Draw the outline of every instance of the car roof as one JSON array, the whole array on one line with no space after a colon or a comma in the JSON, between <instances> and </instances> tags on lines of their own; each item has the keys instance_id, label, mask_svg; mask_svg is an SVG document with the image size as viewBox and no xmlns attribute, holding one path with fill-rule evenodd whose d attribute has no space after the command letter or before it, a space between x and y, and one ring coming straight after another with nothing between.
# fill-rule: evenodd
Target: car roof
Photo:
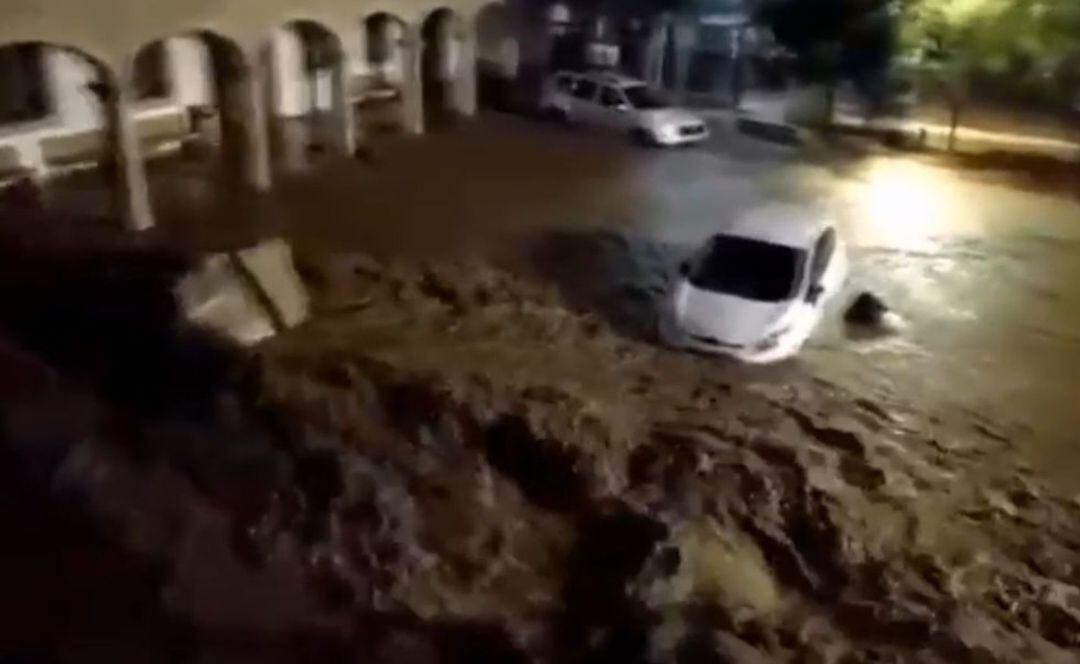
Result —
<instances>
[{"instance_id":1,"label":"car roof","mask_svg":"<svg viewBox=\"0 0 1080 664\"><path fill-rule=\"evenodd\" d=\"M808 250L811 249L823 231L833 225L823 213L814 206L783 203L772 203L754 209L737 217L734 224L719 235L751 239Z\"/></svg>"}]
</instances>

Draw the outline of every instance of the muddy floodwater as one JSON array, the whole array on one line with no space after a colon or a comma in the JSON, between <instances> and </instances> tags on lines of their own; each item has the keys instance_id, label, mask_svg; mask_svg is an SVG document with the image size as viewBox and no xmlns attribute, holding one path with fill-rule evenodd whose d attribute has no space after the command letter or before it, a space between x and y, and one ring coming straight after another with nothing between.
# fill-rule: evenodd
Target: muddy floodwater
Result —
<instances>
[{"instance_id":1,"label":"muddy floodwater","mask_svg":"<svg viewBox=\"0 0 1080 664\"><path fill-rule=\"evenodd\" d=\"M51 652L61 661L253 661L692 663L701 662L1073 662L1080 651L1080 507L1074 477L1080 457L1073 435L1080 422L1080 206L984 175L976 179L908 157L811 146L799 153L716 129L708 145L671 152L638 148L622 141L501 116L420 139L381 140L355 162L314 154L309 169L279 173L275 192L263 198L238 196L188 163L155 164L151 184L161 228L118 254L50 255L43 271L30 250L49 241L5 245L8 293L41 290L30 304L3 311L17 343L0 345L4 453L10 455L0 515L11 538L0 568L21 621L0 634L29 653ZM681 259L747 209L772 201L793 201L837 221L852 261L849 283L800 357L768 368L674 352L655 343L655 310ZM279 233L289 237L312 299L312 320L252 349L236 349L178 321L153 242L208 249ZM895 334L870 338L840 324L846 301L864 290L878 294L903 320ZM78 289L51 274L79 275Z\"/></svg>"},{"instance_id":2,"label":"muddy floodwater","mask_svg":"<svg viewBox=\"0 0 1080 664\"><path fill-rule=\"evenodd\" d=\"M1071 488L1077 488L1080 449L1075 436L1080 417L1080 206L1073 199L1023 191L1008 183L964 174L902 157L874 156L842 164L747 164L733 161L722 144L712 150L641 155L635 172L622 181L626 205L610 214L650 241L686 249L720 229L742 210L777 199L800 201L839 222L851 259L851 274L842 305L863 289L879 294L906 322L899 334L876 340L851 339L836 307L797 364L819 376L842 383L854 391L928 407L959 406L993 419L1028 442L1032 460Z\"/></svg>"},{"instance_id":3,"label":"muddy floodwater","mask_svg":"<svg viewBox=\"0 0 1080 664\"><path fill-rule=\"evenodd\" d=\"M186 231L201 227L208 238L245 223L286 228L302 246L396 253L416 250L451 255L491 249L513 266L533 270L540 255L540 273L557 281L572 301L584 308L633 281L645 288L659 288L682 256L749 207L777 200L792 200L838 220L852 260L848 289L802 357L785 369L761 372L768 378L805 371L883 400L917 404L923 408L960 407L991 419L1027 445L1032 461L1068 484L1080 459L1073 435L1080 423L1080 265L1080 205L1072 198L1037 193L985 175L977 177L900 156L797 157L785 148L742 137L720 127L704 147L666 151L637 149L618 138L577 133L519 120L494 117L481 124L423 140L379 144L363 164L313 165L312 175L285 182L276 202L255 214L184 213L186 188L164 174L155 182L163 197L180 197L184 203L170 210ZM861 289L878 293L907 323L900 334L879 340L850 339L836 310ZM598 233L615 232L627 240L617 252L588 250ZM507 258L509 244L524 248L525 259Z\"/></svg>"}]
</instances>

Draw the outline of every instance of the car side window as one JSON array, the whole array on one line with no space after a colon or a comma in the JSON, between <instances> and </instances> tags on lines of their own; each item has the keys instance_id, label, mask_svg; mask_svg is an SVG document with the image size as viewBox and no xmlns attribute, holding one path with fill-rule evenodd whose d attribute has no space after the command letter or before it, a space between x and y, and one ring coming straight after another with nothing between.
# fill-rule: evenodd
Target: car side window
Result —
<instances>
[{"instance_id":1,"label":"car side window","mask_svg":"<svg viewBox=\"0 0 1080 664\"><path fill-rule=\"evenodd\" d=\"M614 108L625 105L625 98L619 90L609 86L604 86L601 91L600 100L601 105L605 107Z\"/></svg>"},{"instance_id":2,"label":"car side window","mask_svg":"<svg viewBox=\"0 0 1080 664\"><path fill-rule=\"evenodd\" d=\"M574 97L583 100L591 100L595 97L598 85L593 81L585 79L581 79L577 84L573 92Z\"/></svg>"},{"instance_id":3,"label":"car side window","mask_svg":"<svg viewBox=\"0 0 1080 664\"><path fill-rule=\"evenodd\" d=\"M559 90L566 93L571 93L575 90L576 77L571 75L563 75L556 78L556 85Z\"/></svg>"},{"instance_id":4,"label":"car side window","mask_svg":"<svg viewBox=\"0 0 1080 664\"><path fill-rule=\"evenodd\" d=\"M833 256L836 246L836 235L834 229L830 228L824 231L818 240L815 245L814 252L811 262L809 283L812 285L819 284Z\"/></svg>"}]
</instances>

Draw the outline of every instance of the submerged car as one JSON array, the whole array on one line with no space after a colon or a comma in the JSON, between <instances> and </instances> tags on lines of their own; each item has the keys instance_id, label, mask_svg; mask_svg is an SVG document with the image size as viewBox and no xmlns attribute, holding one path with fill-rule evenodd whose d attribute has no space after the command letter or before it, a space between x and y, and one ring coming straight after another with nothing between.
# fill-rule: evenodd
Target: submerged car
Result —
<instances>
[{"instance_id":1,"label":"submerged car","mask_svg":"<svg viewBox=\"0 0 1080 664\"><path fill-rule=\"evenodd\" d=\"M540 107L546 114L571 125L586 125L624 133L643 143L664 146L683 145L702 141L709 137L708 127L703 120L690 112L670 105L642 81L611 72L596 72L586 73L560 72L551 77L545 85Z\"/></svg>"},{"instance_id":2,"label":"submerged car","mask_svg":"<svg viewBox=\"0 0 1080 664\"><path fill-rule=\"evenodd\" d=\"M659 318L661 340L675 347L731 356L750 363L770 363L796 355L820 321L825 304L840 291L848 273L845 250L832 223L800 206L770 205L739 218L730 229L711 238L693 257L680 266L680 275L665 300Z\"/></svg>"}]
</instances>

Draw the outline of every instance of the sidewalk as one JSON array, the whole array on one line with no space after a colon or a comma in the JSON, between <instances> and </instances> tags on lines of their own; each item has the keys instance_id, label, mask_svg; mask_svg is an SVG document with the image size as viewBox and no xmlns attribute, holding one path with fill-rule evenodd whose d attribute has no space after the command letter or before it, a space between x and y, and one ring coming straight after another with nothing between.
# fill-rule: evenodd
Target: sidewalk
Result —
<instances>
[{"instance_id":1,"label":"sidewalk","mask_svg":"<svg viewBox=\"0 0 1080 664\"><path fill-rule=\"evenodd\" d=\"M1000 151L1042 155L1068 159L1080 157L1080 142L1036 136L1020 133L983 130L961 126L957 131L956 142L958 149L967 152L981 152ZM706 119L717 121L733 121L742 118L761 126L772 125L798 134L805 130L787 120L787 111L792 95L784 93L755 93L745 96L737 109L696 109ZM858 130L884 135L890 132L900 132L914 136L924 131L927 137L927 146L936 149L947 149L950 126L903 118L881 118L868 121L840 105L834 113L832 125L836 128Z\"/></svg>"},{"instance_id":2,"label":"sidewalk","mask_svg":"<svg viewBox=\"0 0 1080 664\"><path fill-rule=\"evenodd\" d=\"M969 152L1005 151L1056 157L1068 159L1080 156L1080 143L1063 140L1017 133L982 130L960 126L956 134L956 146L958 150ZM949 125L937 124L902 118L887 118L869 121L863 118L838 112L834 116L833 125L840 128L860 128L883 132L897 131L913 134L925 131L927 136L927 146L944 150L948 148L950 129Z\"/></svg>"}]
</instances>

